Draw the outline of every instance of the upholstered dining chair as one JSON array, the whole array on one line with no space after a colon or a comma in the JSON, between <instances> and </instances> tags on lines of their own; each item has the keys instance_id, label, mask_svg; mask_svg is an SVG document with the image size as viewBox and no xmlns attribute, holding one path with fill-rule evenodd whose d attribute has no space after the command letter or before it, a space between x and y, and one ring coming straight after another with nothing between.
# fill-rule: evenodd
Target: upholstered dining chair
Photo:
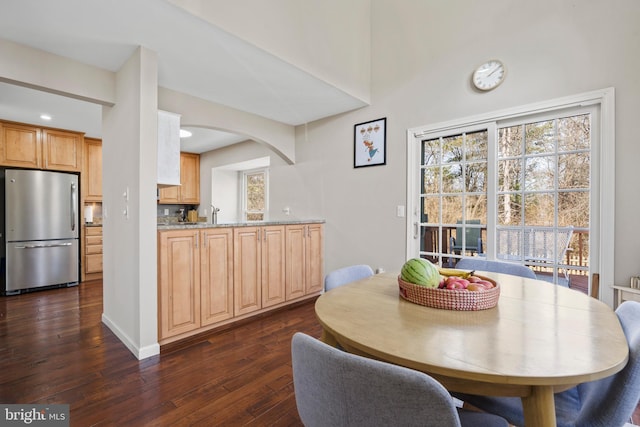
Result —
<instances>
[{"instance_id":1,"label":"upholstered dining chair","mask_svg":"<svg viewBox=\"0 0 640 427\"><path fill-rule=\"evenodd\" d=\"M528 278L536 279L535 272L528 267L523 265L513 263L497 261L492 261L475 257L473 258L463 258L456 264L456 268L468 270L475 270L492 272L508 274Z\"/></svg>"},{"instance_id":2,"label":"upholstered dining chair","mask_svg":"<svg viewBox=\"0 0 640 427\"><path fill-rule=\"evenodd\" d=\"M371 267L367 265L354 265L335 270L326 275L324 283L325 291L328 291L332 289L343 285L352 282L372 276L374 273Z\"/></svg>"},{"instance_id":3,"label":"upholstered dining chair","mask_svg":"<svg viewBox=\"0 0 640 427\"><path fill-rule=\"evenodd\" d=\"M500 417L480 412L456 409L451 396L441 384L431 377L421 372L344 352L302 333L295 333L292 339L292 358L295 398L300 417L305 427L325 427L418 426L427 427L468 426L507 427L507 421Z\"/></svg>"},{"instance_id":4,"label":"upholstered dining chair","mask_svg":"<svg viewBox=\"0 0 640 427\"><path fill-rule=\"evenodd\" d=\"M627 365L619 372L607 378L581 384L568 390L554 395L556 411L557 426L562 427L593 426L622 426L629 421L640 399L640 302L630 301L625 301L615 310L629 345L629 359ZM456 397L478 408L503 416L512 424L519 426L524 425L523 412L520 398L499 398L478 396L454 393Z\"/></svg>"}]
</instances>

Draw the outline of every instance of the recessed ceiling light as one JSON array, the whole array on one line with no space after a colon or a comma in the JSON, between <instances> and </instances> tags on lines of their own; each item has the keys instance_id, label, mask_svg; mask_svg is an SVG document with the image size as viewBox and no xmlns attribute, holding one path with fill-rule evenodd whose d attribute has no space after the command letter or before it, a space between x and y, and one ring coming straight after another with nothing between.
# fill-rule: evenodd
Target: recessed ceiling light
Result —
<instances>
[{"instance_id":1,"label":"recessed ceiling light","mask_svg":"<svg viewBox=\"0 0 640 427\"><path fill-rule=\"evenodd\" d=\"M43 120L49 121L52 120L52 116L51 116L47 114L41 114L40 117Z\"/></svg>"},{"instance_id":2,"label":"recessed ceiling light","mask_svg":"<svg viewBox=\"0 0 640 427\"><path fill-rule=\"evenodd\" d=\"M180 129L180 138L188 138L192 136L192 132L188 131L189 130Z\"/></svg>"}]
</instances>

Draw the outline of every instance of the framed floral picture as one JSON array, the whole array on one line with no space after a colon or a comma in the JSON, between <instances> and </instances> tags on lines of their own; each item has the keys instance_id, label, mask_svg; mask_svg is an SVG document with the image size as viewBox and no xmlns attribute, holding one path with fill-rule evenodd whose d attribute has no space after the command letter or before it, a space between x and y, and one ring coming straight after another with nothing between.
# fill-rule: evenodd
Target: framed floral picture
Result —
<instances>
[{"instance_id":1,"label":"framed floral picture","mask_svg":"<svg viewBox=\"0 0 640 427\"><path fill-rule=\"evenodd\" d=\"M386 118L383 118L354 125L354 168L370 166L386 165Z\"/></svg>"}]
</instances>

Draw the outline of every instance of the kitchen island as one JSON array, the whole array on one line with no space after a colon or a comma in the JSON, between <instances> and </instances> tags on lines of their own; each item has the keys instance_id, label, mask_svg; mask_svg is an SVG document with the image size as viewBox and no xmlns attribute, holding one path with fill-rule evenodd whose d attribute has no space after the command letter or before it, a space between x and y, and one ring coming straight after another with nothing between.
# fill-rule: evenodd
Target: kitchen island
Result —
<instances>
[{"instance_id":1,"label":"kitchen island","mask_svg":"<svg viewBox=\"0 0 640 427\"><path fill-rule=\"evenodd\" d=\"M322 292L324 273L324 220L307 220L303 221L274 221L221 224L199 223L182 223L158 224L158 281L159 343L163 345L243 319L315 297Z\"/></svg>"}]
</instances>

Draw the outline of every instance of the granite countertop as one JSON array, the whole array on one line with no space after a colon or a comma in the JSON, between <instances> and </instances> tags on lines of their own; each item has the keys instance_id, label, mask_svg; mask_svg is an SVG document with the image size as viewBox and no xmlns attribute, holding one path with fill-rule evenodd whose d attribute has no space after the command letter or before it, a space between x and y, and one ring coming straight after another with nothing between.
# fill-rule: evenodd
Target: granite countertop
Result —
<instances>
[{"instance_id":1,"label":"granite countertop","mask_svg":"<svg viewBox=\"0 0 640 427\"><path fill-rule=\"evenodd\" d=\"M300 224L321 223L325 223L325 220L312 219L310 220L291 220L269 221L247 222L213 224L204 222L192 223L174 223L176 222L166 223L158 222L157 229L160 230L172 230L189 229L212 228L237 227L267 226L272 225L287 225Z\"/></svg>"},{"instance_id":2,"label":"granite countertop","mask_svg":"<svg viewBox=\"0 0 640 427\"><path fill-rule=\"evenodd\" d=\"M102 227L102 223L84 223L83 225L86 227Z\"/></svg>"}]
</instances>

